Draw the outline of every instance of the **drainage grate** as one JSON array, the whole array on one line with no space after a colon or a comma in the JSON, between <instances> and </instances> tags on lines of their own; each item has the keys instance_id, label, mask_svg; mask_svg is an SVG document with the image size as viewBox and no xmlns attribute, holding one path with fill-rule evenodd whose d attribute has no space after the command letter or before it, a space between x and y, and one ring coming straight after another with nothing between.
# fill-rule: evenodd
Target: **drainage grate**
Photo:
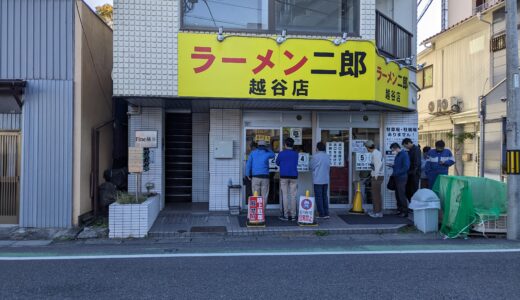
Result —
<instances>
[{"instance_id":1,"label":"drainage grate","mask_svg":"<svg viewBox=\"0 0 520 300\"><path fill-rule=\"evenodd\" d=\"M227 230L226 226L193 226L195 227L191 227L190 232L193 233L227 233Z\"/></svg>"}]
</instances>

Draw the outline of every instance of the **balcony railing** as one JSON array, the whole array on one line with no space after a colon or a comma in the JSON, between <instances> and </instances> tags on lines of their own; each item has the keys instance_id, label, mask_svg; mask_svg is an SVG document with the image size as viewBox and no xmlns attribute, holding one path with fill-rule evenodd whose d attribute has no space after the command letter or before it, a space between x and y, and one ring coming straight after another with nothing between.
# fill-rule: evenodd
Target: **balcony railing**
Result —
<instances>
[{"instance_id":1,"label":"balcony railing","mask_svg":"<svg viewBox=\"0 0 520 300\"><path fill-rule=\"evenodd\" d=\"M486 0L488 1L484 1L484 3L475 6L473 10L473 15L475 15L484 11L495 5L504 1L505 0Z\"/></svg>"},{"instance_id":2,"label":"balcony railing","mask_svg":"<svg viewBox=\"0 0 520 300\"><path fill-rule=\"evenodd\" d=\"M376 10L376 44L380 52L386 55L396 59L411 57L412 53L412 42L413 34L408 31L388 17Z\"/></svg>"}]
</instances>

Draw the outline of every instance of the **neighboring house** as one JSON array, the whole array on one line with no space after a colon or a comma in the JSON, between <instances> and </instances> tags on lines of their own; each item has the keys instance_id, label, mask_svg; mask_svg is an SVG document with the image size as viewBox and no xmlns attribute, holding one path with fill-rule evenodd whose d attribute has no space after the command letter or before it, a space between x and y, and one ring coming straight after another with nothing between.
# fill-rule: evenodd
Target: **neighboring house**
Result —
<instances>
[{"instance_id":1,"label":"neighboring house","mask_svg":"<svg viewBox=\"0 0 520 300\"><path fill-rule=\"evenodd\" d=\"M51 1L21 0L0 0L0 210L0 223L15 224L25 227L69 227L79 223L81 215L92 211L90 182L92 153L91 144L92 129L112 119L112 30L82 1L58 0ZM99 167L100 172L112 166L112 126L100 128Z\"/></svg>"},{"instance_id":2,"label":"neighboring house","mask_svg":"<svg viewBox=\"0 0 520 300\"><path fill-rule=\"evenodd\" d=\"M418 63L424 65L424 69L418 73L418 84L422 88L418 107L419 113L420 144L432 146L436 139L444 139L456 153L457 164L454 173L469 176L484 176L499 180L504 180L503 166L505 158L504 154L505 144L506 90L505 78L506 74L505 51L505 1L487 1L478 5L469 0L457 2L461 6L473 7L473 10L466 9L457 14L464 15L473 13L455 25L424 41L427 49L419 54Z\"/></svg>"},{"instance_id":3,"label":"neighboring house","mask_svg":"<svg viewBox=\"0 0 520 300\"><path fill-rule=\"evenodd\" d=\"M198 207L212 211L228 210L228 183L241 184L252 142L265 140L276 153L282 149L282 141L291 136L296 139L296 148L303 154L299 182L299 195L312 187L311 174L307 172L305 163L319 140L327 142L333 161L330 202L332 206L349 207L359 181L366 173L365 156L355 154L364 150L362 140L373 139L384 152L391 141L400 141L407 136L415 138L417 131L415 72L417 2L413 0L392 1L358 0L276 1L272 0L212 1L148 1L145 7L137 1L115 0L114 7L114 96L129 103L129 146L134 146L137 132L140 136L157 137L157 142L151 150L151 168L143 174L142 184L153 183L168 208ZM279 177L274 165L270 174L271 192L268 198L269 207L279 207ZM244 208L247 195L244 190L230 190L231 206L240 203ZM391 193L385 191L385 209L396 208ZM132 174L129 178L129 191L136 191L135 179Z\"/></svg>"}]
</instances>

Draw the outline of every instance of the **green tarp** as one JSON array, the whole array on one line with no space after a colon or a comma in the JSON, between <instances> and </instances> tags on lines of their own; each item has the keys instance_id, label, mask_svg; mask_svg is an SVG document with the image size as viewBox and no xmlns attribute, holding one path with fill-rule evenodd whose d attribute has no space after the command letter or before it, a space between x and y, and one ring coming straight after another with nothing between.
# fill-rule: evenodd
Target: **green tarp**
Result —
<instances>
[{"instance_id":1,"label":"green tarp","mask_svg":"<svg viewBox=\"0 0 520 300\"><path fill-rule=\"evenodd\" d=\"M497 220L501 214L507 214L507 189L505 183L481 177L449 176L439 176L434 185L433 190L441 200L443 215L441 233L450 238L455 238L461 236L466 236L471 228L470 225L490 220Z\"/></svg>"}]
</instances>

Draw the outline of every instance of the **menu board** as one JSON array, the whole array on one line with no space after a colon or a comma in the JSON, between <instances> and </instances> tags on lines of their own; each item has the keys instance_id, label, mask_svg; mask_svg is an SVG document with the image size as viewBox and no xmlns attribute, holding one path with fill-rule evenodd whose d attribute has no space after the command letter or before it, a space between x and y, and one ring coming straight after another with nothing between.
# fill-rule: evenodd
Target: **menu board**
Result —
<instances>
[{"instance_id":1,"label":"menu board","mask_svg":"<svg viewBox=\"0 0 520 300\"><path fill-rule=\"evenodd\" d=\"M329 155L331 168L332 167L344 167L344 143L342 142L327 142L326 145L326 153Z\"/></svg>"}]
</instances>

